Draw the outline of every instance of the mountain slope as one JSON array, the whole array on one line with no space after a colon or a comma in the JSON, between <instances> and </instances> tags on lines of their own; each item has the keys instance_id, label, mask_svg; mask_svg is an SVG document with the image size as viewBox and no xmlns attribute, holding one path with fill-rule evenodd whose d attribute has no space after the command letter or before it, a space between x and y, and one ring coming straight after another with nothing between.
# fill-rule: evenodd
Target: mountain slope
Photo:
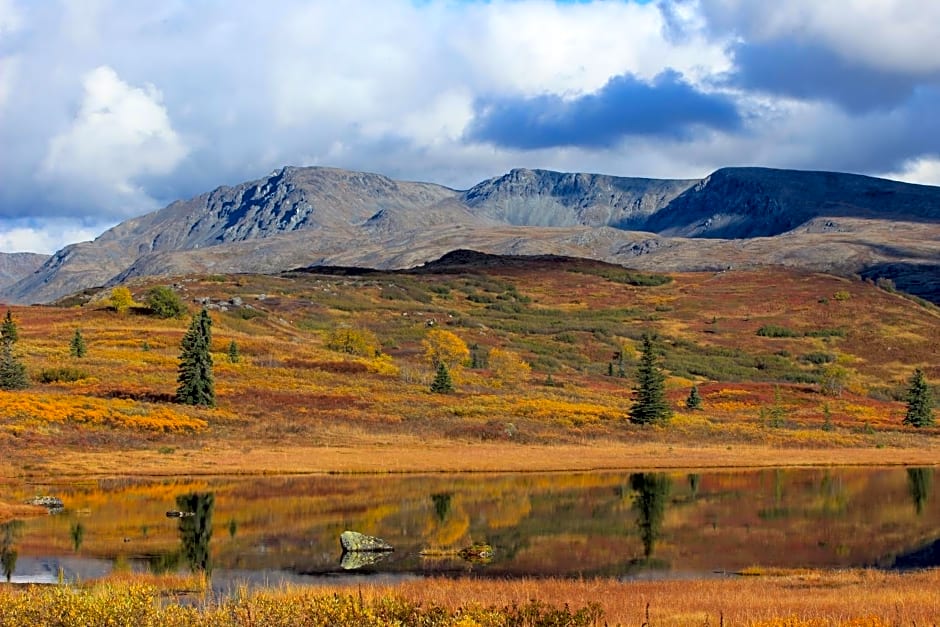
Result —
<instances>
[{"instance_id":1,"label":"mountain slope","mask_svg":"<svg viewBox=\"0 0 940 627\"><path fill-rule=\"evenodd\" d=\"M940 188L843 173L779 170L764 168L725 168L717 171L683 193L647 220L644 229L671 236L723 238L746 238L779 235L818 217L848 217L913 221L940 222Z\"/></svg>"},{"instance_id":2,"label":"mountain slope","mask_svg":"<svg viewBox=\"0 0 940 627\"><path fill-rule=\"evenodd\" d=\"M0 253L0 288L13 284L37 270L44 263L49 259L49 255L44 255L32 253Z\"/></svg>"},{"instance_id":3,"label":"mountain slope","mask_svg":"<svg viewBox=\"0 0 940 627\"><path fill-rule=\"evenodd\" d=\"M940 255L940 189L849 174L727 167L701 180L662 180L518 169L480 183L462 192L434 184L396 181L381 175L317 167L285 167L264 178L216 190L117 225L94 241L64 247L35 272L0 291L0 298L12 302L47 302L83 288L119 282L137 276L193 273L270 272L318 264L398 268L418 265L461 247L497 254L554 254L592 258L644 268L676 270L785 265L825 271L895 277L921 291L934 284L920 275L935 276Z\"/></svg>"},{"instance_id":4,"label":"mountain slope","mask_svg":"<svg viewBox=\"0 0 940 627\"><path fill-rule=\"evenodd\" d=\"M505 175L481 182L463 194L462 199L474 214L489 217L504 223L523 226L612 226L625 229L642 229L649 217L665 207L675 198L698 182L694 180L664 180L618 177L594 174L564 173L542 170L514 169Z\"/></svg>"}]
</instances>

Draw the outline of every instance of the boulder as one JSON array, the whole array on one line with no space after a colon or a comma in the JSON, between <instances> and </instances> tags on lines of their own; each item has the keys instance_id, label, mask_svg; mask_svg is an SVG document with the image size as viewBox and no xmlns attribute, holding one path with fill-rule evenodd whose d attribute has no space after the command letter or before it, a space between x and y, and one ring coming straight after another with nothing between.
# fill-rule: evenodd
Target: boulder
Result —
<instances>
[{"instance_id":1,"label":"boulder","mask_svg":"<svg viewBox=\"0 0 940 627\"><path fill-rule=\"evenodd\" d=\"M340 543L344 552L381 552L392 551L393 547L383 540L379 538L362 534L354 531L347 530L342 533L340 537Z\"/></svg>"},{"instance_id":2,"label":"boulder","mask_svg":"<svg viewBox=\"0 0 940 627\"><path fill-rule=\"evenodd\" d=\"M26 502L31 505L44 507L50 510L61 510L64 506L62 501L59 497L51 496L37 496Z\"/></svg>"},{"instance_id":3,"label":"boulder","mask_svg":"<svg viewBox=\"0 0 940 627\"><path fill-rule=\"evenodd\" d=\"M492 560L493 556L493 549L489 544L481 543L476 543L468 547L464 548L458 551L458 556L465 560L476 563L486 563Z\"/></svg>"}]
</instances>

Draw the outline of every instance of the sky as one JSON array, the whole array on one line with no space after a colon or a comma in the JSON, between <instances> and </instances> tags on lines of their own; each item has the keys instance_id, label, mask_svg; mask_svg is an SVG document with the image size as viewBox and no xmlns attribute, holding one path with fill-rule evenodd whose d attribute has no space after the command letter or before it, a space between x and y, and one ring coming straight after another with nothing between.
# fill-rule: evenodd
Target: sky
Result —
<instances>
[{"instance_id":1,"label":"sky","mask_svg":"<svg viewBox=\"0 0 940 627\"><path fill-rule=\"evenodd\" d=\"M724 166L744 165L853 172L940 185L940 3L933 0L789 0L780 3L761 0L343 0L0 0L0 252L52 252L69 243L91 239L118 222L215 188L261 177L285 165L320 165L376 172L395 178L435 182L459 189L519 167L663 178L698 178Z\"/></svg>"}]
</instances>

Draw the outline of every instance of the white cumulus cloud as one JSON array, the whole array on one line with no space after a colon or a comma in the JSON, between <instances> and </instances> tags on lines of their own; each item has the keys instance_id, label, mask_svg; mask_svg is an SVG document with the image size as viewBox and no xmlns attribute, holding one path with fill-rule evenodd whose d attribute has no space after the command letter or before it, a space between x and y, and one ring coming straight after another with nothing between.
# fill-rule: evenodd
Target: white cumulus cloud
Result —
<instances>
[{"instance_id":1,"label":"white cumulus cloud","mask_svg":"<svg viewBox=\"0 0 940 627\"><path fill-rule=\"evenodd\" d=\"M108 223L84 224L79 220L63 218L34 221L0 221L0 252L29 252L50 254L61 248L64 242L71 243L92 240L103 231L115 224Z\"/></svg>"},{"instance_id":2,"label":"white cumulus cloud","mask_svg":"<svg viewBox=\"0 0 940 627\"><path fill-rule=\"evenodd\" d=\"M84 96L80 109L69 127L51 140L39 174L42 179L62 185L64 191L71 193L77 190L96 198L108 209L119 212L124 205L133 213L153 204L138 181L140 177L164 175L173 171L188 152L182 138L174 131L158 90L154 86L134 87L122 81L114 70L105 65L88 72L83 81Z\"/></svg>"}]
</instances>

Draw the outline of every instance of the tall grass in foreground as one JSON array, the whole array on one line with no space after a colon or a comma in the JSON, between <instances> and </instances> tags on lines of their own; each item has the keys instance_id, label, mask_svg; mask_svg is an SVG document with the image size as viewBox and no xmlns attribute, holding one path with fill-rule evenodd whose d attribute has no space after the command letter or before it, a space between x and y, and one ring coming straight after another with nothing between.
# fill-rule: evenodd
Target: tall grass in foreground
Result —
<instances>
[{"instance_id":1,"label":"tall grass in foreground","mask_svg":"<svg viewBox=\"0 0 940 627\"><path fill-rule=\"evenodd\" d=\"M608 579L574 581L551 579L501 581L456 579L425 579L389 586L286 588L276 590L240 591L228 600L199 596L194 603L182 603L153 584L125 580L109 581L78 587L0 587L0 625L121 625L173 627L179 625L233 626L262 625L342 625L499 626L515 627L603 625L660 626L698 625L811 626L848 625L858 626L931 625L940 622L940 569L902 574L873 571L806 571L759 576L692 580L624 582Z\"/></svg>"}]
</instances>

